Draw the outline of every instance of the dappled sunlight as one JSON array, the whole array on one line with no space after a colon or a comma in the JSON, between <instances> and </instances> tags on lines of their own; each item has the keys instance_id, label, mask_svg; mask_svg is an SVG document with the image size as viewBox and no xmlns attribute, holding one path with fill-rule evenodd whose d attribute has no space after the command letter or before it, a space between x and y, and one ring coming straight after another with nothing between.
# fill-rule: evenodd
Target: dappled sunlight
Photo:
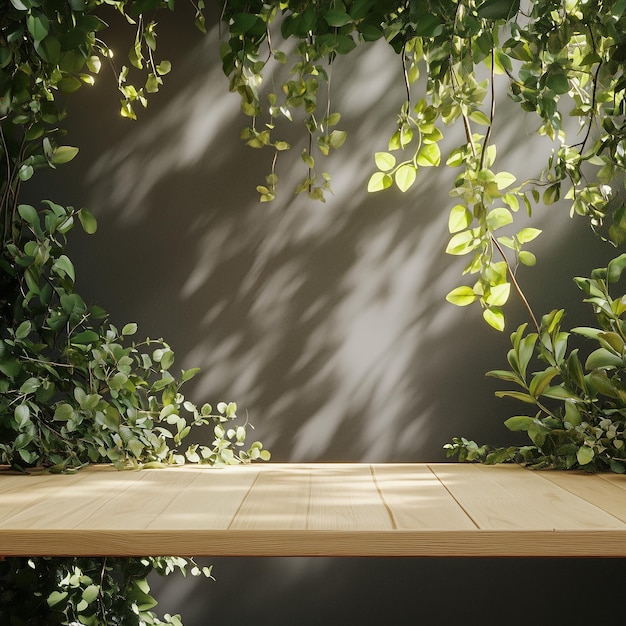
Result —
<instances>
[{"instance_id":1,"label":"dappled sunlight","mask_svg":"<svg viewBox=\"0 0 626 626\"><path fill-rule=\"evenodd\" d=\"M467 279L460 275L466 259L446 256L447 218L454 172L421 167L415 188L405 195L394 189L372 195L366 192L367 180L374 169L373 154L385 148L404 94L398 57L382 43L366 47L347 63L340 57L333 68L332 106L343 112L341 127L349 129L349 141L320 166L331 172L333 192L324 204L292 195L293 187L307 172L298 155L306 142L299 129L293 129L293 151L280 154L278 197L273 203L259 205L255 188L269 171L272 153L245 147L237 137L248 121L238 110L238 97L227 93L227 83L214 59L218 36L214 32L177 66L183 87L148 120L141 121L120 140L106 148L86 176L92 188L89 204L101 221L98 246L114 246L117 275L133 289L130 301L123 298L117 312L139 322L140 332L164 335L176 352L180 367L202 366L202 372L187 388L194 402L233 400L256 427L253 436L272 450L275 460L423 461L443 458L441 447L466 420L487 419L496 411L487 390L483 407L467 400L483 382L483 371L501 366L507 339L485 328L477 308L459 309L445 302L445 293ZM500 159L519 179L536 175L524 141L505 123L507 102L503 101ZM120 281L92 267L85 279L102 302L120 300ZM448 149L463 142L460 129L448 130L444 143ZM533 249L551 251L566 228ZM518 303L511 304L512 319L520 318ZM534 226L559 211L535 217ZM475 368L466 368L467 354L473 354Z\"/></svg>"}]
</instances>

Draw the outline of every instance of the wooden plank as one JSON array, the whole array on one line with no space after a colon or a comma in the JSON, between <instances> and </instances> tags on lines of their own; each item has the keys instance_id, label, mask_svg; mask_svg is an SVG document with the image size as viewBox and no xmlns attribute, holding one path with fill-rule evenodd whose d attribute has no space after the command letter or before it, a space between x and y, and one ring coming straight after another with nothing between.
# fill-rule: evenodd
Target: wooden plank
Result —
<instances>
[{"instance_id":1,"label":"wooden plank","mask_svg":"<svg viewBox=\"0 0 626 626\"><path fill-rule=\"evenodd\" d=\"M393 522L380 496L369 465L361 464L317 464L311 474L311 485L308 529L337 531L346 530L354 531L363 530L393 530Z\"/></svg>"},{"instance_id":2,"label":"wooden plank","mask_svg":"<svg viewBox=\"0 0 626 626\"><path fill-rule=\"evenodd\" d=\"M209 529L225 530L230 526L244 500L259 476L260 465L248 465L239 467L235 473L228 468L215 468L186 466L180 469L191 474L194 479L170 501L159 515L148 522L147 527L151 530L164 530L172 528L182 528L186 531Z\"/></svg>"},{"instance_id":3,"label":"wooden plank","mask_svg":"<svg viewBox=\"0 0 626 626\"><path fill-rule=\"evenodd\" d=\"M550 482L543 479L535 472L513 465L488 466L480 465L441 464L431 466L434 472L459 504L482 530L518 530L523 531L546 530L571 530L626 529L623 523L608 513Z\"/></svg>"},{"instance_id":4,"label":"wooden plank","mask_svg":"<svg viewBox=\"0 0 626 626\"><path fill-rule=\"evenodd\" d=\"M623 520L626 494L624 477L590 476L550 472L534 472L515 466L392 464L268 464L217 469L192 466L135 472L118 472L109 467L90 467L72 476L44 475L21 477L0 475L0 555L48 556L95 555L129 556L170 554L204 556L611 556L626 557L626 524Z\"/></svg>"},{"instance_id":5,"label":"wooden plank","mask_svg":"<svg viewBox=\"0 0 626 626\"><path fill-rule=\"evenodd\" d=\"M53 527L58 521L64 528L68 519L77 509L81 510L88 506L97 507L99 503L83 496L90 496L95 475L89 467L75 474L63 475L53 475L42 473L33 475L5 476L0 477L1 492L0 523L25 528L45 524ZM88 492L83 491L82 484L89 484ZM87 513L80 513L79 518L84 518ZM109 474L119 473L110 468Z\"/></svg>"},{"instance_id":6,"label":"wooden plank","mask_svg":"<svg viewBox=\"0 0 626 626\"><path fill-rule=\"evenodd\" d=\"M604 475L594 475L582 472L568 472L538 472L539 476L547 480L594 505L620 520L626 523L626 475L613 475L607 480Z\"/></svg>"},{"instance_id":7,"label":"wooden plank","mask_svg":"<svg viewBox=\"0 0 626 626\"><path fill-rule=\"evenodd\" d=\"M220 469L185 466L166 470L143 471L143 480L131 484L108 501L106 505L83 520L86 526L95 530L131 530L180 528L182 532L194 528L227 529L242 501L254 482L259 470L257 466L247 466L234 473L227 468Z\"/></svg>"},{"instance_id":8,"label":"wooden plank","mask_svg":"<svg viewBox=\"0 0 626 626\"><path fill-rule=\"evenodd\" d=\"M372 465L372 471L380 494L391 515L393 527L401 530L420 529L432 529L443 530L450 529L467 530L476 528L474 523L453 498L428 466L417 466L413 464L389 465Z\"/></svg>"},{"instance_id":9,"label":"wooden plank","mask_svg":"<svg viewBox=\"0 0 626 626\"><path fill-rule=\"evenodd\" d=\"M151 531L108 531L76 530L69 538L67 533L59 530L13 531L9 538L6 531L0 530L0 553L5 556L35 555L50 556L85 556L104 555L121 557L171 554L185 556L324 556L351 557L357 556L388 557L626 557L626 540L623 531L530 531L524 532L471 530L467 531L319 531L259 530L237 531L201 531L195 530L175 533L171 530Z\"/></svg>"},{"instance_id":10,"label":"wooden plank","mask_svg":"<svg viewBox=\"0 0 626 626\"><path fill-rule=\"evenodd\" d=\"M260 472L257 479L234 516L228 528L234 530L274 530L303 529L307 528L311 489L311 468L307 466L298 466L292 468L288 466L275 466L269 470Z\"/></svg>"}]
</instances>

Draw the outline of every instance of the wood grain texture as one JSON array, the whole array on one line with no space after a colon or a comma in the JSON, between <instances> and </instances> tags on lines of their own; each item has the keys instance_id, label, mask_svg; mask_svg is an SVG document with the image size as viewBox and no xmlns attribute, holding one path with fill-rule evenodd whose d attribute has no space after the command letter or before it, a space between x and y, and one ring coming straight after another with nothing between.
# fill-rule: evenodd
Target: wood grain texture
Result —
<instances>
[{"instance_id":1,"label":"wood grain texture","mask_svg":"<svg viewBox=\"0 0 626 626\"><path fill-rule=\"evenodd\" d=\"M0 556L148 555L245 556L626 556L626 476L594 476L575 473L535 472L511 465L490 466L460 464L260 464L217 469L193 466L155 470L120 472L106 466L91 466L74 475L9 476L0 472Z\"/></svg>"}]
</instances>

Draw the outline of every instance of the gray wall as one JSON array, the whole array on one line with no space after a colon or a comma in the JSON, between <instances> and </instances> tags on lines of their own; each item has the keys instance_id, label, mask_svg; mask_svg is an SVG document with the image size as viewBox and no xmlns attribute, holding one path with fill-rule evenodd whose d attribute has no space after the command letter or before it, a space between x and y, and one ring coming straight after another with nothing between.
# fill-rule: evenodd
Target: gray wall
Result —
<instances>
[{"instance_id":1,"label":"gray wall","mask_svg":"<svg viewBox=\"0 0 626 626\"><path fill-rule=\"evenodd\" d=\"M188 395L197 402L235 399L277 461L443 461L442 445L457 434L504 445L517 440L501 423L519 408L492 395L499 383L484 377L485 370L505 367L509 332L526 318L516 301L510 305L507 333L499 334L484 325L476 308L459 309L445 303L445 294L458 283L464 260L446 256L449 172L422 170L418 186L405 195L396 190L369 196L365 189L376 150L384 150L403 96L398 59L382 45L372 46L354 59L338 61L333 75L333 100L351 134L347 143L328 163L335 192L324 205L292 196L293 180L304 173L298 154L305 142L280 159L281 192L276 203L259 205L255 189L269 168L271 154L244 147L237 136L246 123L219 67L215 33L203 40L188 21L163 16L159 45L175 68L137 123L117 118L117 97L110 73L71 100L69 143L81 147L79 159L55 173L36 178L26 193L92 209L100 221L95 237L78 236L72 246L81 292L111 311L114 323L137 322L143 335L164 336L175 350L180 367L202 366L204 372L189 386ZM574 561L422 559L220 559L215 561L217 583L155 580L164 610L182 611L188 626L216 623L237 625L257 616L257 624L415 624L423 614L427 624L446 623L457 609L474 613L465 623L495 623L498 610L515 611L507 623L525 623L513 605L532 603L524 587L537 575L542 581L568 576ZM583 275L612 256L579 220L570 221L563 207L539 208L531 223L547 231L533 246L540 267L520 270L519 276L538 315L580 300L570 277ZM530 145L537 124L530 118L521 126L510 126L505 103L495 133L502 167L524 179L541 159ZM574 303L568 318L573 326L585 322L589 312ZM584 562L584 573L607 571L607 561ZM567 610L541 605L553 622Z\"/></svg>"}]
</instances>

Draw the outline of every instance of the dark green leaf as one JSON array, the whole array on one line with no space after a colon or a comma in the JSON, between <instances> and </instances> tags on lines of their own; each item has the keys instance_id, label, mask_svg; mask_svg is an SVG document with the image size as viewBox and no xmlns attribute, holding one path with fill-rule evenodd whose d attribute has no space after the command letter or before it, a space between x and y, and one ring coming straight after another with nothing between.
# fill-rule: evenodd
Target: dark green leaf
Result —
<instances>
[{"instance_id":1,"label":"dark green leaf","mask_svg":"<svg viewBox=\"0 0 626 626\"><path fill-rule=\"evenodd\" d=\"M520 0L487 0L477 7L478 16L484 19L495 20L501 19L508 20L515 16L519 10L520 6Z\"/></svg>"}]
</instances>

